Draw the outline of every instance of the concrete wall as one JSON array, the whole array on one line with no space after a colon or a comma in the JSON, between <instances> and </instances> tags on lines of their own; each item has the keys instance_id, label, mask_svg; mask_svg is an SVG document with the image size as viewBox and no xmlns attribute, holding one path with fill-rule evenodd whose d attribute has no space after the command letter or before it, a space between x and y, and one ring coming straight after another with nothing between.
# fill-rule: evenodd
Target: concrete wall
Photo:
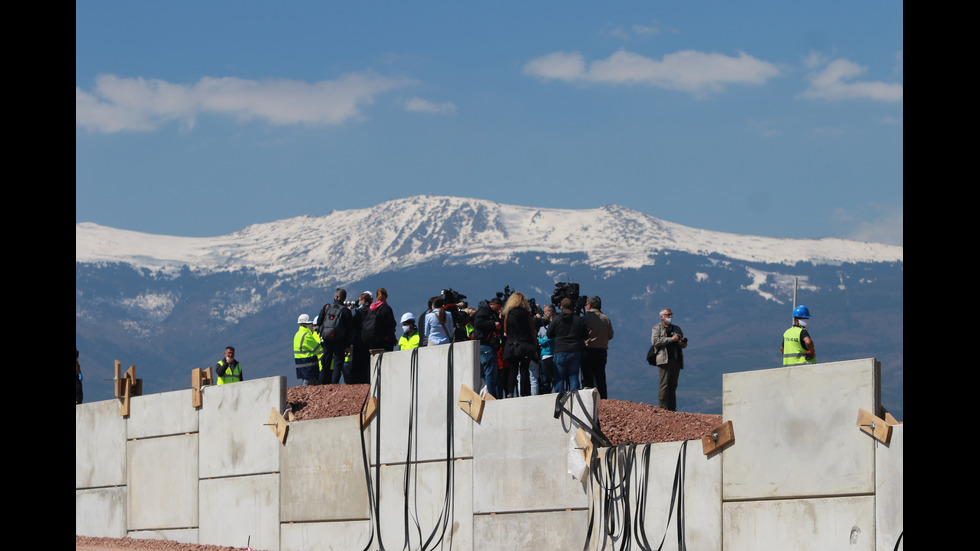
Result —
<instances>
[{"instance_id":1,"label":"concrete wall","mask_svg":"<svg viewBox=\"0 0 980 551\"><path fill-rule=\"evenodd\" d=\"M477 343L425 348L381 356L379 416L362 432L356 416L291 423L285 446L266 425L271 409L285 409L285 376L206 388L203 408L193 409L189 390L133 398L131 416L122 418L116 400L76 406L76 535L148 538L283 551L398 548L442 547L462 550L577 549L588 543L590 549L619 549L625 542L637 548L643 532L650 546L678 549L678 521L686 548L702 550L775 549L892 549L902 531L902 426L896 427L890 446L875 442L855 426L858 407L877 412L879 369L874 359L724 375L724 419L733 421L737 441L722 451L706 457L698 440L597 450L599 468L582 480L571 475L581 457L569 419L554 419L555 394L487 402L479 424L461 411L456 402L461 384L480 388ZM595 391L584 394L584 407L573 403L575 416L596 415ZM629 516L629 533L624 523L609 525L604 507ZM683 449L682 476L676 492L673 483Z\"/></svg>"}]
</instances>

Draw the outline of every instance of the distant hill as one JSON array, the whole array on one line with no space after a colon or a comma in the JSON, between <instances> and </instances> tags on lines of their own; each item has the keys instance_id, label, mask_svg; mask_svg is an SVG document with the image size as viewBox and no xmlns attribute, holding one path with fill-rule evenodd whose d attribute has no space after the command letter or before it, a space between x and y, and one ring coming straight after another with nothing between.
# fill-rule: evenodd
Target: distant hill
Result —
<instances>
[{"instance_id":1,"label":"distant hill","mask_svg":"<svg viewBox=\"0 0 980 551\"><path fill-rule=\"evenodd\" d=\"M616 331L609 353L609 397L656 404L657 372L643 360L658 310L669 306L690 340L678 393L678 409L704 413L721 413L721 373L780 366L779 335L790 325L794 283L799 277L799 300L813 312L811 327L820 362L876 356L883 364L883 404L901 419L903 407L903 248L837 239L801 240L738 235L692 229L611 204L590 210L539 209L464 198L417 196L362 209L253 225L227 236L196 238L151 235L83 223L76 225L76 341L85 377L86 401L111 398L112 361L136 365L146 393L189 388L191 368L215 364L225 345L235 345L247 378L283 374L295 385L290 346L298 313L314 315L340 285L352 295L385 286L396 314L424 311L427 299L448 287L466 295L472 306L507 286L548 303L556 282L578 282L584 295L599 295Z\"/></svg>"}]
</instances>

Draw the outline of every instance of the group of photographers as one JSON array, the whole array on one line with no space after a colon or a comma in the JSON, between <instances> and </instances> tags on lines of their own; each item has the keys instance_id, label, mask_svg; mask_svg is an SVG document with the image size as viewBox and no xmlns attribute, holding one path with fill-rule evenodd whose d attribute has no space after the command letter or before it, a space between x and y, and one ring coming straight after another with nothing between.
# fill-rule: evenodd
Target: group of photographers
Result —
<instances>
[{"instance_id":1,"label":"group of photographers","mask_svg":"<svg viewBox=\"0 0 980 551\"><path fill-rule=\"evenodd\" d=\"M602 311L599 297L579 297L577 283L557 283L552 303L540 308L523 294L506 287L494 297L480 302L476 309L467 308L466 297L448 288L429 300L428 309L418 317L409 312L401 315L402 336L395 338L396 323L384 289L379 287L374 301L369 293L362 293L355 304L346 304L346 290L336 289L333 302L324 305L315 320L301 314L294 346L298 377L306 384L339 383L342 376L346 383L368 383L370 349L390 351L437 345L470 339L479 341L481 370L486 392L497 399L595 387L603 398L607 397L605 373L606 351L614 333L610 320Z\"/></svg>"},{"instance_id":2,"label":"group of photographers","mask_svg":"<svg viewBox=\"0 0 980 551\"><path fill-rule=\"evenodd\" d=\"M379 288L373 301L369 292L362 293L356 303L346 304L346 290L336 289L333 303L326 303L315 320L311 321L305 313L299 317L300 327L294 339L297 376L308 384L339 383L342 376L346 383L368 383L370 349L389 351L439 345L464 340L479 341L481 373L486 393L498 399L595 388L602 399L608 398L606 371L608 345L615 335L611 321L601 310L601 298L580 296L578 284L558 282L550 303L541 308L520 292L512 292L507 286L493 298L481 301L475 309L467 307L466 297L448 288L428 300L428 309L420 316L407 312L401 316L402 336L395 336L397 325L384 288ZM667 309L660 312L662 321L653 327L648 361L660 370L659 407L675 410L677 381L687 343L680 328L672 324L672 313Z\"/></svg>"}]
</instances>

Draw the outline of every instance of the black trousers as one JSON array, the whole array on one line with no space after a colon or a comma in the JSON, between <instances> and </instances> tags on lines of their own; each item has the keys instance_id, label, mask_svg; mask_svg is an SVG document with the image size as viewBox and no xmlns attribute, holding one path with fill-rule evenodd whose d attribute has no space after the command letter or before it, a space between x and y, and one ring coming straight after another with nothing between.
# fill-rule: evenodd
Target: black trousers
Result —
<instances>
[{"instance_id":1,"label":"black trousers","mask_svg":"<svg viewBox=\"0 0 980 551\"><path fill-rule=\"evenodd\" d=\"M606 380L606 375L607 349L585 348L582 352L582 360L581 364L582 378L582 386L596 388L599 392L601 399L608 399Z\"/></svg>"}]
</instances>

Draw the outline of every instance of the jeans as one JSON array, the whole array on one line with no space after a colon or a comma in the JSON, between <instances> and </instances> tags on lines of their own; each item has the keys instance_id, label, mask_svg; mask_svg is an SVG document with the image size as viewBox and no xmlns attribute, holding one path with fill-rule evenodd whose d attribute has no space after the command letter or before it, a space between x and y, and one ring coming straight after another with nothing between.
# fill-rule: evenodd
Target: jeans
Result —
<instances>
[{"instance_id":1,"label":"jeans","mask_svg":"<svg viewBox=\"0 0 980 551\"><path fill-rule=\"evenodd\" d=\"M502 398L503 396L499 391L498 382L497 355L493 348L487 345L480 345L480 351L481 371L487 391L490 394L496 398Z\"/></svg>"},{"instance_id":2,"label":"jeans","mask_svg":"<svg viewBox=\"0 0 980 551\"><path fill-rule=\"evenodd\" d=\"M555 370L555 378L552 392L573 391L582 389L579 379L579 374L581 363L581 353L577 351L575 352L565 353L557 352L553 355Z\"/></svg>"}]
</instances>

